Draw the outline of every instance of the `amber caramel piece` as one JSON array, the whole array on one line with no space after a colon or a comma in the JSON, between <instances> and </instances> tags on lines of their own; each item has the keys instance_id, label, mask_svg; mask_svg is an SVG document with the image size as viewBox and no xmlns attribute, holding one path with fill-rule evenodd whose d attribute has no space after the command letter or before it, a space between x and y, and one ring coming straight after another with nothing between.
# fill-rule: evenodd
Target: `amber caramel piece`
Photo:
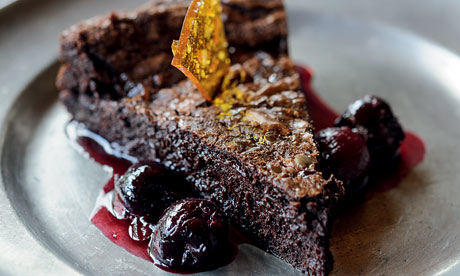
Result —
<instances>
[{"instance_id":1,"label":"amber caramel piece","mask_svg":"<svg viewBox=\"0 0 460 276\"><path fill-rule=\"evenodd\" d=\"M172 41L172 49L174 56L172 64L186 75L190 80L194 82L200 92L206 100L211 101L216 93L219 89L223 78L229 70L230 64L230 60L228 50L228 44L225 35L225 31L221 16L222 12L222 8L219 0L193 0L187 12L182 28L179 40Z\"/></svg>"}]
</instances>

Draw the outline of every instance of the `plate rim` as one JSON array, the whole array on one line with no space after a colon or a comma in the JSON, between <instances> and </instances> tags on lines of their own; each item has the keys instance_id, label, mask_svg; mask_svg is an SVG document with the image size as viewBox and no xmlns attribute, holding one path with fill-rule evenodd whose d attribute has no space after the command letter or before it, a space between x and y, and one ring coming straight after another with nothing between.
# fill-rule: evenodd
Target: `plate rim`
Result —
<instances>
[{"instance_id":1,"label":"plate rim","mask_svg":"<svg viewBox=\"0 0 460 276\"><path fill-rule=\"evenodd\" d=\"M5 110L5 112L0 112L0 162L3 162L6 137L10 127L16 111L14 110L17 105L21 97L33 82L42 74L56 64L56 58L48 62L46 66L41 67L38 73L34 74L32 78L24 80L22 88L12 93L9 99L0 102L0 110ZM395 34L405 39L409 36L413 40L435 50L450 59L455 59L458 64L460 64L460 57L449 49L443 47L437 43L426 39L410 32L386 25L378 23L366 23L364 27L369 30L374 29L388 33ZM6 198L8 201L0 200L0 208L3 209L0 213L0 221L9 215L13 215L17 217L21 223L22 226L25 227L24 223L11 203L6 189L6 185L3 170L3 164L0 164L0 199ZM447 270L437 274L438 275L446 275L449 273L460 273L460 265L458 262L454 264ZM347 21L351 21L355 24L361 25L362 21L350 19L345 19ZM63 260L58 260L54 265L59 266L59 263ZM59 257L55 255L55 260L59 259ZM43 271L43 273L49 273L49 271ZM80 274L79 272L75 270L76 274ZM344 19L336 19L340 21ZM56 255L52 251L51 254ZM0 256L0 260L4 257ZM65 265L69 265L64 261ZM0 234L0 239L2 238Z\"/></svg>"}]
</instances>

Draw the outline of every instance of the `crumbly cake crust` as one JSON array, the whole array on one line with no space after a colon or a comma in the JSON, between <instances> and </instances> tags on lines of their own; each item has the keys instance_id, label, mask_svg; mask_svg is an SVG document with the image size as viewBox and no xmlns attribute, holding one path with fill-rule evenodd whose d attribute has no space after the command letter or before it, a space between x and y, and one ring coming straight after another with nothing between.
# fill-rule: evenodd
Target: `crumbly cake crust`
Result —
<instances>
[{"instance_id":1,"label":"crumbly cake crust","mask_svg":"<svg viewBox=\"0 0 460 276\"><path fill-rule=\"evenodd\" d=\"M188 1L156 1L132 13L113 14L79 24L64 33L61 43L63 65L57 79L61 99L75 119L84 123L88 128L120 146L128 154L141 159L158 161L171 169L184 175L202 195L218 203L231 220L252 236L256 244L310 275L325 275L332 269L332 258L329 251L330 219L333 206L343 192L342 183L333 178L325 180L317 169L318 151L312 135L313 131L306 108L306 100L300 88L299 78L285 50L286 26L282 2L275 0L255 1L223 0L229 44L234 48L232 73L246 76L233 93L220 95L213 104L207 103L192 83L181 76L172 77L175 69L150 59L171 57L169 45L160 46L164 39L170 44L173 38L178 37ZM129 30L148 29L143 35L152 34L150 42L134 40ZM154 36L158 28L169 35L165 38ZM155 83L155 75L166 77L161 84ZM237 29L262 30L240 34ZM249 34L252 38L246 41L240 39ZM167 28L158 22L169 21ZM123 23L132 27L122 28ZM118 38L112 41L106 36ZM154 49L146 50L150 44ZM139 56L131 57L138 51Z\"/></svg>"}]
</instances>

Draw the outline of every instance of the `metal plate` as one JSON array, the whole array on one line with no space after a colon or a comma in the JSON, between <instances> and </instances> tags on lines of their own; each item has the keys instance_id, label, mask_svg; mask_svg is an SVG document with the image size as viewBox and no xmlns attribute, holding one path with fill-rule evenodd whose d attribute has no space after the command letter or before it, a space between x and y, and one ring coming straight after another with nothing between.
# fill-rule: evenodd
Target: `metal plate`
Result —
<instances>
[{"instance_id":1,"label":"metal plate","mask_svg":"<svg viewBox=\"0 0 460 276\"><path fill-rule=\"evenodd\" d=\"M460 203L458 180L460 172L459 151L460 128L455 127L460 119L460 59L449 52L416 36L383 26L366 24L299 10L293 1L289 8L291 54L299 62L311 65L315 71L315 88L336 109L343 110L349 102L362 95L372 93L383 97L389 101L405 127L423 138L427 146L426 160L413 171L398 188L380 194L344 212L337 218L331 243L335 261L334 275L458 275L460 271L459 211ZM33 40L22 37L38 53L43 48L43 55L11 65L14 71L21 65L23 74L14 79L7 79L8 71L0 72L0 79L6 83L0 91L0 121L1 125L0 144L1 171L0 186L0 247L5 254L0 254L0 274L29 275L167 275L147 261L136 258L110 242L89 222L89 215L100 188L109 177L106 171L71 148L64 134L64 127L70 116L58 102L54 84L57 50L44 47L58 41L32 44ZM285 263L251 246L244 246L233 264L203 275L232 275L237 272L242 275L300 275ZM1 48L0 57L7 57L16 52L8 45ZM60 18L68 23L70 19Z\"/></svg>"}]
</instances>

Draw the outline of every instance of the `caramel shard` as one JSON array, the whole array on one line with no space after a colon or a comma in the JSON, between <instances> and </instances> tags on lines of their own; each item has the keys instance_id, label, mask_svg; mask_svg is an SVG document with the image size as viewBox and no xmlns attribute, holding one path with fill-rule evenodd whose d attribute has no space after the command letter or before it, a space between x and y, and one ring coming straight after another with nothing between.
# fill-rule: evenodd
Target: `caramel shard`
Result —
<instances>
[{"instance_id":1,"label":"caramel shard","mask_svg":"<svg viewBox=\"0 0 460 276\"><path fill-rule=\"evenodd\" d=\"M182 28L179 40L173 41L172 46L174 57L171 64L181 71L196 85L200 92L206 100L211 101L219 88L223 78L229 70L230 64L230 60L228 50L228 44L226 39L224 26L221 18L222 10L219 0L193 0L188 9Z\"/></svg>"}]
</instances>

